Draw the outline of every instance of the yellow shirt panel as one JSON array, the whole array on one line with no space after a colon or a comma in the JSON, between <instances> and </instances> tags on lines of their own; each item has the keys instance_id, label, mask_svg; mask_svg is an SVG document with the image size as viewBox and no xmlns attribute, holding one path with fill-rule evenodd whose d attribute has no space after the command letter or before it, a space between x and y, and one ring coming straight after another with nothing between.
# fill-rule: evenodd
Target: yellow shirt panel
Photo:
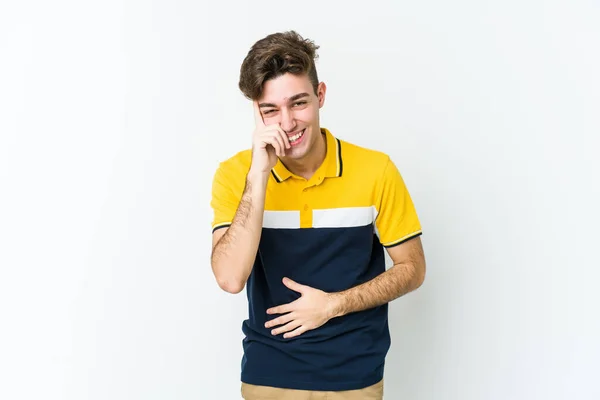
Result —
<instances>
[{"instance_id":1,"label":"yellow shirt panel","mask_svg":"<svg viewBox=\"0 0 600 400\"><path fill-rule=\"evenodd\" d=\"M265 204L265 212L271 218L280 218L284 213L285 227L302 228L349 226L353 223L372 222L380 241L386 247L395 245L421 234L421 226L412 199L401 175L395 164L385 153L361 147L341 140L340 148L328 149L328 158L336 152L338 159L341 176L320 176L322 171L329 167L320 168L315 176L308 181L290 173L286 179L281 181L272 174L267 185ZM215 174L213 182L213 196L211 202L214 213L212 230L231 225L244 190L246 175L251 163L251 150L245 150L220 164ZM290 218L297 222L291 222Z\"/></svg>"}]
</instances>

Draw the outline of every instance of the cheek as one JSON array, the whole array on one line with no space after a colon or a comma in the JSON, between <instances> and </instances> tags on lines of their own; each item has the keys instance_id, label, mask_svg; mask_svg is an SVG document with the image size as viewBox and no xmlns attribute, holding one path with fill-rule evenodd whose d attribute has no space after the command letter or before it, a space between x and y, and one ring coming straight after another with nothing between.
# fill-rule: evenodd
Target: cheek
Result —
<instances>
[{"instance_id":1,"label":"cheek","mask_svg":"<svg viewBox=\"0 0 600 400\"><path fill-rule=\"evenodd\" d=\"M299 121L307 122L311 122L317 119L317 112L313 109L309 107L305 108L307 109L297 111L295 115L296 119Z\"/></svg>"}]
</instances>

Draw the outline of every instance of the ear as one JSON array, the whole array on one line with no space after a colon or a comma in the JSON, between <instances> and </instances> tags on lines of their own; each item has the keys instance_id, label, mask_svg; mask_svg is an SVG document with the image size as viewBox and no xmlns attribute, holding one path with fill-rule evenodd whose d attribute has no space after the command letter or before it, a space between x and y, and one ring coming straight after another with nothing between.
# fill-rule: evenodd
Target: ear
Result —
<instances>
[{"instance_id":1,"label":"ear","mask_svg":"<svg viewBox=\"0 0 600 400\"><path fill-rule=\"evenodd\" d=\"M324 104L325 100L326 90L326 85L324 82L320 82L317 88L317 94L319 101L319 108L322 108Z\"/></svg>"}]
</instances>

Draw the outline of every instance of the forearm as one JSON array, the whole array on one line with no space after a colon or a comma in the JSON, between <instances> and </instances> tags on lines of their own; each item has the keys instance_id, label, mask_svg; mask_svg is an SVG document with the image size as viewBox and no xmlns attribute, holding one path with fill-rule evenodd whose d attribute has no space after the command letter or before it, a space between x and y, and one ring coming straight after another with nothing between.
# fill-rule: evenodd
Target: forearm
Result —
<instances>
[{"instance_id":1,"label":"forearm","mask_svg":"<svg viewBox=\"0 0 600 400\"><path fill-rule=\"evenodd\" d=\"M232 223L214 247L211 259L213 271L221 287L228 292L236 293L242 290L251 272L255 259L262 231L265 199L265 192L268 176L261 174L248 174L244 191Z\"/></svg>"},{"instance_id":2,"label":"forearm","mask_svg":"<svg viewBox=\"0 0 600 400\"><path fill-rule=\"evenodd\" d=\"M409 263L402 263L393 266L383 273L369 281L344 291L331 294L333 299L334 307L334 315L339 316L383 305L416 289L421 285L424 277L419 273L420 269L416 265Z\"/></svg>"}]
</instances>

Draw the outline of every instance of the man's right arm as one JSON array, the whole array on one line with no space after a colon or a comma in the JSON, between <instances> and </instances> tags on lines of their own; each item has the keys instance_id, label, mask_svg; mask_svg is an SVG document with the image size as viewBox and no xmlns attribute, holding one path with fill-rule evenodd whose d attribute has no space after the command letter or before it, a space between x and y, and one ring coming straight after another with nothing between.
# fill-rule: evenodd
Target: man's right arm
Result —
<instances>
[{"instance_id":1,"label":"man's right arm","mask_svg":"<svg viewBox=\"0 0 600 400\"><path fill-rule=\"evenodd\" d=\"M244 190L238 208L231 224L228 228L217 229L213 234L213 240L211 260L212 269L219 286L224 290L230 293L238 293L242 291L251 272L255 259L262 231L266 187L268 180L268 174L248 172Z\"/></svg>"},{"instance_id":2,"label":"man's right arm","mask_svg":"<svg viewBox=\"0 0 600 400\"><path fill-rule=\"evenodd\" d=\"M240 293L244 287L253 267L261 236L265 203L266 189L271 170L277 162L278 158L285 156L285 151L291 147L287 135L278 124L265 125L258 102L254 101L255 130L253 136L252 161L246 177L245 187L230 227L214 230L211 260L212 270L220 287L230 293ZM215 198L215 204L219 204L221 200Z\"/></svg>"}]
</instances>

